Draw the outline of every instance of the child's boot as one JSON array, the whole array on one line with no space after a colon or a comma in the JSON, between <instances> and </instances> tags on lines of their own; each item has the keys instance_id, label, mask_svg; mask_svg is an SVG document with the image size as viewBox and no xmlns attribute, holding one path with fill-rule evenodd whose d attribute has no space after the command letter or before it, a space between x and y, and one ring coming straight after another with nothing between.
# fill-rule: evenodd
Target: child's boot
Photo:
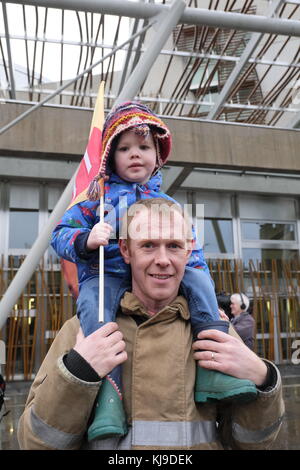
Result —
<instances>
[{"instance_id":1,"label":"child's boot","mask_svg":"<svg viewBox=\"0 0 300 470\"><path fill-rule=\"evenodd\" d=\"M90 441L96 439L103 439L114 436L122 436L126 435L128 431L126 418L122 399L122 395L111 376L107 376L103 381L96 400L94 419L88 430L88 440Z\"/></svg>"},{"instance_id":2,"label":"child's boot","mask_svg":"<svg viewBox=\"0 0 300 470\"><path fill-rule=\"evenodd\" d=\"M241 402L242 403L249 402L255 399L257 395L257 390L255 385L252 381L244 379L239 379L215 370L207 369L197 366L196 375L196 380L194 393L195 401L201 403L205 403L213 401L218 401L222 400L227 401Z\"/></svg>"},{"instance_id":3,"label":"child's boot","mask_svg":"<svg viewBox=\"0 0 300 470\"><path fill-rule=\"evenodd\" d=\"M223 373L218 371L203 368L197 365L195 388L194 393L195 401L201 403L205 403L213 401L221 401L248 402L254 400L257 395L257 389L253 381L244 379L240 379ZM198 333L203 330L214 329L228 333L229 323L222 320L220 321L215 321L196 326L193 330L194 340L196 340Z\"/></svg>"}]
</instances>

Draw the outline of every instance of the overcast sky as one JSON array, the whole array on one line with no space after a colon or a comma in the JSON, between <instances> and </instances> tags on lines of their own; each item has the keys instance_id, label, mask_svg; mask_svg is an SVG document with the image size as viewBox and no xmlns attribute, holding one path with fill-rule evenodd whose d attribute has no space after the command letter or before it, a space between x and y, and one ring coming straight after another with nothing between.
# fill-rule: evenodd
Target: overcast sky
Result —
<instances>
[{"instance_id":1,"label":"overcast sky","mask_svg":"<svg viewBox=\"0 0 300 470\"><path fill-rule=\"evenodd\" d=\"M53 81L59 80L60 68L61 48L60 44L51 43L47 43L45 47L43 66L43 76L47 79ZM77 73L78 62L80 49L79 46L65 45L63 49L64 53L63 60L63 79L73 78ZM29 6L25 6L27 33L28 38L33 37L36 35L40 38L44 37L44 28L45 8L38 8L39 17L38 24L38 29L36 34L36 20L35 7ZM9 31L11 36L20 36L24 35L24 29L23 10L21 5L17 5L6 3L7 9L9 25ZM62 16L61 10L48 9L47 25L46 29L45 38L55 40L61 40ZM64 24L64 40L69 41L80 41L80 32L78 23L76 13L72 11L65 11ZM14 64L27 68L26 56L25 40L11 39L12 60ZM106 14L105 21L105 33L104 44L111 45L113 41L117 23L117 17L108 17ZM118 45L126 39L128 35L129 25L129 18L123 18ZM36 59L35 70L39 74L42 50L42 42L38 42L36 49ZM34 41L27 40L30 68L32 68L34 53ZM83 40L87 40L85 17L84 13L80 12ZM96 35L100 15L94 15L94 40ZM1 36L5 34L3 19L1 10L0 19L0 30ZM121 68L123 54L119 52L116 68ZM93 64L97 60L101 58L100 49L98 49L93 58ZM86 57L86 47L83 52L81 71ZM100 31L97 42L102 43L102 32ZM88 13L89 34L91 33L90 24L91 15ZM89 55L87 66L91 65ZM105 50L106 55L110 50ZM96 69L94 73L98 73Z\"/></svg>"}]
</instances>

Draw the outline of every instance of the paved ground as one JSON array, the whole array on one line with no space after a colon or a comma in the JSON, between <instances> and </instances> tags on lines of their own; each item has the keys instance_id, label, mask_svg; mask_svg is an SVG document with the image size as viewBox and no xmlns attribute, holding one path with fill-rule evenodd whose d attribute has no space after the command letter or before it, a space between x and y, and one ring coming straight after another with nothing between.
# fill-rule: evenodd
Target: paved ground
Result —
<instances>
[{"instance_id":1,"label":"paved ground","mask_svg":"<svg viewBox=\"0 0 300 470\"><path fill-rule=\"evenodd\" d=\"M283 424L280 432L276 441L273 445L272 449L279 450L300 450L300 366L285 366L280 368L283 378L284 389L283 387L286 412ZM19 418L23 411L24 405L31 382L12 382L7 385L6 402L6 408L10 411L8 415L4 417L0 425L0 449L5 450L15 450L19 449L18 443L16 437L17 425Z\"/></svg>"}]
</instances>

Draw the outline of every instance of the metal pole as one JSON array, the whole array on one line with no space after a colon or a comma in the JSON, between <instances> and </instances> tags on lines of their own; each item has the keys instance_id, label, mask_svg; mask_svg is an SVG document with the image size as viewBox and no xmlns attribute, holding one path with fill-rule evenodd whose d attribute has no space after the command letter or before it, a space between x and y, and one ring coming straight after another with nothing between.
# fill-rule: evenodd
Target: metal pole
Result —
<instances>
[{"instance_id":1,"label":"metal pole","mask_svg":"<svg viewBox=\"0 0 300 470\"><path fill-rule=\"evenodd\" d=\"M289 20L278 18L268 18L264 16L227 12L197 8L186 7L178 22L184 24L216 27L218 28L239 30L300 37L300 21ZM168 5L151 3L143 4L125 0L13 0L12 3L19 4L24 4L52 8L79 11L84 11L143 19L149 19L161 12L170 10Z\"/></svg>"},{"instance_id":2,"label":"metal pole","mask_svg":"<svg viewBox=\"0 0 300 470\"><path fill-rule=\"evenodd\" d=\"M279 319L279 315L278 308L279 298L277 294L273 295L275 296L272 295L271 305L273 305L274 310L274 332L273 330L274 336L274 360L275 364L277 364L281 363L280 345L281 337L280 339ZM270 332L271 336L272 332Z\"/></svg>"},{"instance_id":3,"label":"metal pole","mask_svg":"<svg viewBox=\"0 0 300 470\"><path fill-rule=\"evenodd\" d=\"M166 5L152 4L142 4L135 2L124 0L33 0L29 1L23 0L12 0L12 3L47 7L50 8L71 10L97 13L131 17L140 19L147 18L149 19L170 7Z\"/></svg>"},{"instance_id":4,"label":"metal pole","mask_svg":"<svg viewBox=\"0 0 300 470\"><path fill-rule=\"evenodd\" d=\"M168 12L163 12L158 18L155 28L157 28L157 34L151 44L147 49L133 71L115 102L115 106L127 100L133 99L147 76L153 64L157 58L160 52L175 26L176 26L186 6L185 2L182 0L174 0L169 9Z\"/></svg>"},{"instance_id":5,"label":"metal pole","mask_svg":"<svg viewBox=\"0 0 300 470\"><path fill-rule=\"evenodd\" d=\"M5 31L6 39L7 52L8 58L10 77L10 88L11 86L10 95L12 99L16 98L15 92L15 88L14 75L12 58L11 54L10 39L8 24L6 5L6 2L2 2L3 18Z\"/></svg>"},{"instance_id":6,"label":"metal pole","mask_svg":"<svg viewBox=\"0 0 300 470\"><path fill-rule=\"evenodd\" d=\"M75 174L70 181L51 214L45 226L39 235L25 259L5 293L0 303L0 330L4 325L7 317L25 287L29 281L35 269L48 246L51 234L70 202L72 195L73 186L75 179Z\"/></svg>"},{"instance_id":7,"label":"metal pole","mask_svg":"<svg viewBox=\"0 0 300 470\"><path fill-rule=\"evenodd\" d=\"M77 171L76 171L63 193L47 222L47 223L35 242L5 293L0 303L0 330L4 325L5 321L14 305L17 301L23 290L30 279L40 260L49 245L50 236L52 232L68 206L72 198L73 187ZM124 44L132 40L155 22L153 20L149 25L114 50L113 53L118 49L124 46ZM101 59L104 61L107 56Z\"/></svg>"},{"instance_id":8,"label":"metal pole","mask_svg":"<svg viewBox=\"0 0 300 470\"><path fill-rule=\"evenodd\" d=\"M217 101L207 115L207 119L213 120L216 119L219 113L230 94L233 87L237 79L246 65L247 65L249 60L256 48L259 43L263 37L263 33L253 33L246 47L241 56L239 62L235 66L222 89L220 94L217 99ZM284 0L274 0L270 6L267 12L267 16L272 17L278 10L282 4Z\"/></svg>"},{"instance_id":9,"label":"metal pole","mask_svg":"<svg viewBox=\"0 0 300 470\"><path fill-rule=\"evenodd\" d=\"M118 50L123 48L126 44L131 42L138 36L152 26L155 21L153 19L150 23L141 30L121 44L121 45L115 48L109 53L98 61L93 64L86 69L81 73L74 78L68 81L63 85L56 90L41 101L20 115L12 121L0 129L0 135L1 135L33 112L41 107L50 100L72 84L76 81L101 63L112 55L116 53Z\"/></svg>"}]
</instances>

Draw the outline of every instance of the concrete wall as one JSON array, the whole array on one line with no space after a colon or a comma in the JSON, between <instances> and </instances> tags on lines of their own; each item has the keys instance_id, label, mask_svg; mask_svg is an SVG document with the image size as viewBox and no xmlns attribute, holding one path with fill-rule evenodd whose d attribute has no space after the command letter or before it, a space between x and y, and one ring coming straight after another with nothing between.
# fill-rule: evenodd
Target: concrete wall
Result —
<instances>
[{"instance_id":1,"label":"concrete wall","mask_svg":"<svg viewBox=\"0 0 300 470\"><path fill-rule=\"evenodd\" d=\"M300 173L300 131L208 122L197 122L189 120L165 119L173 134L173 147L170 163L185 165L261 170L269 170ZM77 161L82 157L86 146L92 115L92 111L71 109L65 109L47 106L36 111L9 130L0 137L0 151L2 156L52 159ZM0 127L9 122L27 109L27 105L10 103L0 105Z\"/></svg>"}]
</instances>

